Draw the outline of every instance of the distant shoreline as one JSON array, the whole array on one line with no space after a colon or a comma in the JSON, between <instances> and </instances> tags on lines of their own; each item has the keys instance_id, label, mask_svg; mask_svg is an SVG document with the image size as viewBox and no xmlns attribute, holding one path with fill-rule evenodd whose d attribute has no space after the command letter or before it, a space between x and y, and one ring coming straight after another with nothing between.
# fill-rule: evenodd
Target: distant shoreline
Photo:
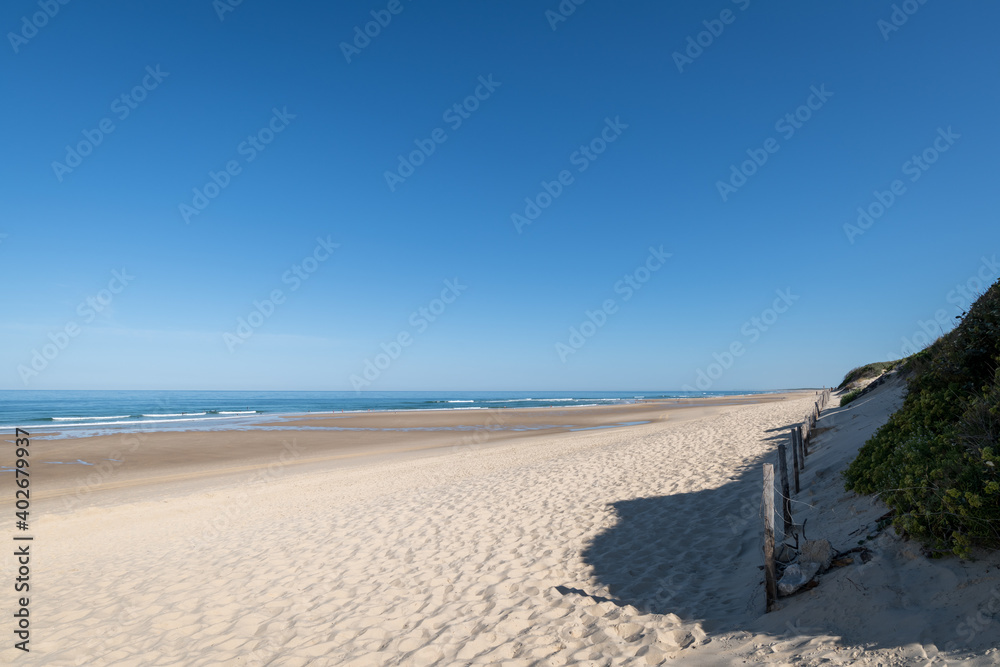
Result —
<instances>
[{"instance_id":1,"label":"distant shoreline","mask_svg":"<svg viewBox=\"0 0 1000 667\"><path fill-rule=\"evenodd\" d=\"M102 392L82 391L66 392L54 390L38 399L37 393L1 392L0 432L16 428L37 429L44 438L85 437L130 432L248 429L270 420L324 414L354 414L407 411L453 411L548 407L586 407L627 404L639 401L712 399L781 393L777 391L703 392L544 392L386 392L358 395L353 392L171 392Z\"/></svg>"},{"instance_id":2,"label":"distant shoreline","mask_svg":"<svg viewBox=\"0 0 1000 667\"><path fill-rule=\"evenodd\" d=\"M407 410L373 412L271 415L246 428L160 431L130 430L87 437L61 437L57 432L36 437L45 448L45 457L38 462L37 476L45 481L45 490L37 500L79 495L82 488L87 498L103 497L105 492L126 487L145 492L166 483L183 486L194 481L227 476L272 465L289 445L295 450L281 461L284 469L322 469L369 462L423 456L535 439L541 444L545 439L582 436L595 430L617 430L669 420L673 422L699 418L735 407L782 401L793 394L753 394L695 399L666 399L598 406L523 407L482 410Z\"/></svg>"}]
</instances>

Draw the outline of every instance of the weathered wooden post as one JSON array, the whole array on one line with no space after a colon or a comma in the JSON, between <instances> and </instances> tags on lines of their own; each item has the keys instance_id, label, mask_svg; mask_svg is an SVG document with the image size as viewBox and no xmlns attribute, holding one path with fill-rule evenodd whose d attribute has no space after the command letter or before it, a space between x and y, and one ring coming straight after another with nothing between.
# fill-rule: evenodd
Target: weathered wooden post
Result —
<instances>
[{"instance_id":1,"label":"weathered wooden post","mask_svg":"<svg viewBox=\"0 0 1000 667\"><path fill-rule=\"evenodd\" d=\"M784 444L778 444L778 457L780 480L781 485L783 522L783 531L786 536L791 533L792 525L789 484L787 467L786 452L786 448Z\"/></svg>"},{"instance_id":2,"label":"weathered wooden post","mask_svg":"<svg viewBox=\"0 0 1000 667\"><path fill-rule=\"evenodd\" d=\"M772 464L763 464L763 500L764 534L765 583L766 595L766 612L772 611L777 602L777 585L774 555L774 472Z\"/></svg>"},{"instance_id":3,"label":"weathered wooden post","mask_svg":"<svg viewBox=\"0 0 1000 667\"><path fill-rule=\"evenodd\" d=\"M794 489L796 494L800 493L799 464L800 466L799 457L799 446L795 436L795 430L794 427L791 431L791 445L793 456L793 469Z\"/></svg>"},{"instance_id":4,"label":"weathered wooden post","mask_svg":"<svg viewBox=\"0 0 1000 667\"><path fill-rule=\"evenodd\" d=\"M802 431L800 426L796 431L797 446L799 447L799 464L800 470L804 470L805 468L806 451L805 446L805 442Z\"/></svg>"}]
</instances>

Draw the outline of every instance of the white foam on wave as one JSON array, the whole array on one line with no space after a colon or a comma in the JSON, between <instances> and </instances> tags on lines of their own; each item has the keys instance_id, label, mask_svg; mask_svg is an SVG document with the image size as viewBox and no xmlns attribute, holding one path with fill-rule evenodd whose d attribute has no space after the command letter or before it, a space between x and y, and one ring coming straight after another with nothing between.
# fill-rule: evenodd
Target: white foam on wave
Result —
<instances>
[{"instance_id":1,"label":"white foam on wave","mask_svg":"<svg viewBox=\"0 0 1000 667\"><path fill-rule=\"evenodd\" d=\"M142 417L184 417L205 415L207 412L198 412L194 413L185 413L163 414L143 414Z\"/></svg>"},{"instance_id":2,"label":"white foam on wave","mask_svg":"<svg viewBox=\"0 0 1000 667\"><path fill-rule=\"evenodd\" d=\"M255 411L219 411L218 414L236 415L251 414L255 414L258 412L254 410Z\"/></svg>"},{"instance_id":3,"label":"white foam on wave","mask_svg":"<svg viewBox=\"0 0 1000 667\"><path fill-rule=\"evenodd\" d=\"M480 406L471 406L467 407L441 408L424 408L421 410L432 411L446 411L469 410L484 410L489 409L481 406Z\"/></svg>"},{"instance_id":4,"label":"white foam on wave","mask_svg":"<svg viewBox=\"0 0 1000 667\"><path fill-rule=\"evenodd\" d=\"M580 400L586 400L588 399L568 398L518 398L516 399L506 399L483 401L487 403L502 403L525 402L570 402ZM596 399L599 400L619 400L617 399Z\"/></svg>"},{"instance_id":5,"label":"white foam on wave","mask_svg":"<svg viewBox=\"0 0 1000 667\"><path fill-rule=\"evenodd\" d=\"M75 423L45 424L36 424L32 426L32 430L39 429L57 429L75 427L92 427L125 425L141 427L150 424L191 422L215 420L216 421L234 419L237 417L199 417L195 418L180 418L147 420ZM0 430L5 429L12 429L16 427L12 425L8 426L0 425Z\"/></svg>"},{"instance_id":6,"label":"white foam on wave","mask_svg":"<svg viewBox=\"0 0 1000 667\"><path fill-rule=\"evenodd\" d=\"M52 421L69 421L92 420L117 419L125 419L130 417L132 415L121 415L119 416L106 416L84 417L53 417Z\"/></svg>"}]
</instances>

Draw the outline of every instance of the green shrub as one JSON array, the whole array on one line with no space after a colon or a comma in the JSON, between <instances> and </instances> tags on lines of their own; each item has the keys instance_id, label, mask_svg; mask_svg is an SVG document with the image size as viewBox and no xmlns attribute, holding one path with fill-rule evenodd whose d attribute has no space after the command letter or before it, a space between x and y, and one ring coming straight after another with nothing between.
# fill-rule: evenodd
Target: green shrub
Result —
<instances>
[{"instance_id":1,"label":"green shrub","mask_svg":"<svg viewBox=\"0 0 1000 667\"><path fill-rule=\"evenodd\" d=\"M973 546L1000 547L1000 343L1000 285L998 281L970 309L958 326L926 349L911 357L909 391L901 409L865 444L844 474L847 490L877 495L896 511L896 526L907 534L925 540L936 551L968 556Z\"/></svg>"},{"instance_id":2,"label":"green shrub","mask_svg":"<svg viewBox=\"0 0 1000 667\"><path fill-rule=\"evenodd\" d=\"M856 389L841 397L840 406L842 407L850 403L858 397L862 393L862 389Z\"/></svg>"}]
</instances>

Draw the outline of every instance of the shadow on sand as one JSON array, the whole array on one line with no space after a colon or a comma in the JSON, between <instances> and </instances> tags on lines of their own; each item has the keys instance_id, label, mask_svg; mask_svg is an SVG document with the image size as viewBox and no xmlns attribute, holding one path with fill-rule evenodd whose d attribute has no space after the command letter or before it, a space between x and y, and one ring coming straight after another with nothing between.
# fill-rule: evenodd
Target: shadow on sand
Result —
<instances>
[{"instance_id":1,"label":"shadow on sand","mask_svg":"<svg viewBox=\"0 0 1000 667\"><path fill-rule=\"evenodd\" d=\"M901 601L880 612L898 620L887 634L886 623L845 623L845 619L859 619L875 601L868 593L844 594L848 574L876 589L904 585L891 570L897 564L885 559L872 571L854 575L846 568L823 575L815 595L829 591L820 604L806 599L814 593L782 599L780 610L764 615L761 501L763 463L778 463L775 450L742 468L723 486L696 492L621 501L613 504L618 521L595 537L582 554L616 605L631 605L646 613L676 614L685 621L699 621L708 632L746 631L785 635L841 637L843 642L875 648L894 648L916 643L944 646L955 640L955 623L934 626L935 616ZM790 425L771 431L767 440L785 442ZM839 484L839 475L833 476L816 484ZM590 596L588 592L568 589L564 593ZM780 515L777 519L778 540L782 540ZM833 544L835 549L856 545ZM822 533L821 523L812 530Z\"/></svg>"},{"instance_id":2,"label":"shadow on sand","mask_svg":"<svg viewBox=\"0 0 1000 667\"><path fill-rule=\"evenodd\" d=\"M757 618L763 611L763 581L759 511L762 488L761 463L774 462L775 456L768 456L749 464L722 487L695 492L620 501L613 504L617 519L615 525L597 535L583 553L583 558L593 569L595 577L606 586L617 605L631 605L644 612L660 614L674 613L684 619L705 622L707 629L721 629L739 620Z\"/></svg>"}]
</instances>

